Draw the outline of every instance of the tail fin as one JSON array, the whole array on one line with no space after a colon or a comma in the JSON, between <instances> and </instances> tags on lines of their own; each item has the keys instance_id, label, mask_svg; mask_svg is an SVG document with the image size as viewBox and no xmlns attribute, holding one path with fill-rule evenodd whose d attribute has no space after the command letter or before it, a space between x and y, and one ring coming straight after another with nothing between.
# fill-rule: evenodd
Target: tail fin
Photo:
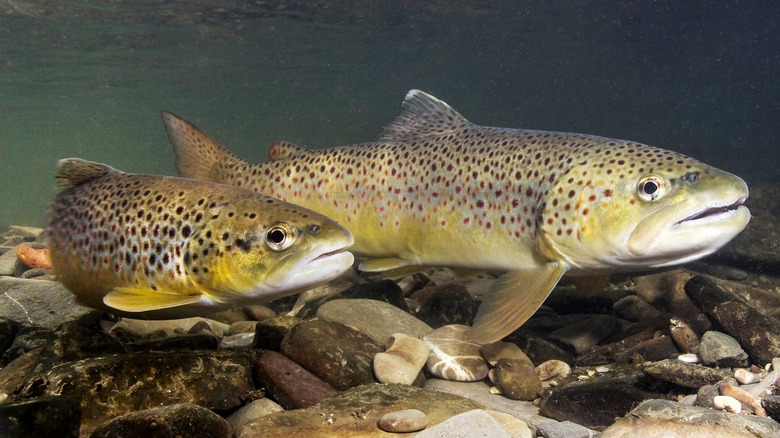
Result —
<instances>
[{"instance_id":1,"label":"tail fin","mask_svg":"<svg viewBox=\"0 0 780 438\"><path fill-rule=\"evenodd\" d=\"M104 164L89 161L77 158L66 158L58 161L56 177L63 188L75 187L100 177L116 170Z\"/></svg>"},{"instance_id":2,"label":"tail fin","mask_svg":"<svg viewBox=\"0 0 780 438\"><path fill-rule=\"evenodd\" d=\"M196 126L170 112L162 111L162 117L168 137L174 149L176 156L176 167L181 177L215 182L226 183L226 171L246 164L247 163L212 140Z\"/></svg>"}]
</instances>

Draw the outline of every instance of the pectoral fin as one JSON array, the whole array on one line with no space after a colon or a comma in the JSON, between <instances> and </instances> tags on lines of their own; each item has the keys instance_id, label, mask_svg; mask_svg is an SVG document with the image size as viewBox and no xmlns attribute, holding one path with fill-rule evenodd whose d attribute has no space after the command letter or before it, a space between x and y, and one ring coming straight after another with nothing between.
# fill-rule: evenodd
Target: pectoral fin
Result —
<instances>
[{"instance_id":1,"label":"pectoral fin","mask_svg":"<svg viewBox=\"0 0 780 438\"><path fill-rule=\"evenodd\" d=\"M379 272L392 270L413 265L409 260L393 257L381 258L364 260L359 265L358 270L366 272Z\"/></svg>"},{"instance_id":2,"label":"pectoral fin","mask_svg":"<svg viewBox=\"0 0 780 438\"><path fill-rule=\"evenodd\" d=\"M489 292L485 295L475 318L473 326L472 338L476 343L485 344L495 342L508 335L522 325L540 307L567 269L563 263L557 262L549 262L544 265L534 269L507 273L496 281Z\"/></svg>"},{"instance_id":3,"label":"pectoral fin","mask_svg":"<svg viewBox=\"0 0 780 438\"><path fill-rule=\"evenodd\" d=\"M144 312L171 308L196 303L200 301L201 295L188 295L167 293L152 289L148 287L118 287L109 292L103 299L104 304L115 309L126 312Z\"/></svg>"}]
</instances>

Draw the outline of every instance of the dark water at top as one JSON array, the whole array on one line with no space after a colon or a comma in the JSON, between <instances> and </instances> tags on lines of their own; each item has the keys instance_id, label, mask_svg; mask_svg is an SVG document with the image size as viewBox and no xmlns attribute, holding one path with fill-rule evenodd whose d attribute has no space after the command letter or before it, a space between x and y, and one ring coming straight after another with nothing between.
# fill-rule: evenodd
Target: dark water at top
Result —
<instances>
[{"instance_id":1,"label":"dark water at top","mask_svg":"<svg viewBox=\"0 0 780 438\"><path fill-rule=\"evenodd\" d=\"M679 151L740 175L751 184L780 180L777 156L780 151L780 6L774 1L445 1L327 1L275 2L108 0L63 2L51 0L0 0L0 226L15 224L43 225L44 208L57 189L53 177L56 159L77 156L133 172L175 174L174 161L158 112L167 109L193 121L219 142L251 161L262 161L271 142L283 139L318 148L370 140L383 124L394 117L407 90L417 87L447 101L473 122L487 125L580 132L629 139Z\"/></svg>"}]
</instances>

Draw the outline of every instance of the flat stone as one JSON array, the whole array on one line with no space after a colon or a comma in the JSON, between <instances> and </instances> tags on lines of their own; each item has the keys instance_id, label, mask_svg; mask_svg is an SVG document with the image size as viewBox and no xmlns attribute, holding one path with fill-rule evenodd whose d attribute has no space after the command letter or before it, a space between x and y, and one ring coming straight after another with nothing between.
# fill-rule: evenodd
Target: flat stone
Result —
<instances>
[{"instance_id":1,"label":"flat stone","mask_svg":"<svg viewBox=\"0 0 780 438\"><path fill-rule=\"evenodd\" d=\"M344 325L319 319L298 323L284 339L281 345L282 353L305 368L337 390L342 391L355 386L375 382L372 365L374 356L383 350L376 342L359 332Z\"/></svg>"},{"instance_id":2,"label":"flat stone","mask_svg":"<svg viewBox=\"0 0 780 438\"><path fill-rule=\"evenodd\" d=\"M475 381L484 379L488 372L487 362L479 353L481 345L470 340L471 327L463 325L450 325L439 328L423 338L430 350L427 366L428 370L437 377L458 381Z\"/></svg>"},{"instance_id":3,"label":"flat stone","mask_svg":"<svg viewBox=\"0 0 780 438\"><path fill-rule=\"evenodd\" d=\"M715 369L694 364L685 363L675 359L668 359L645 364L642 367L642 372L647 375L656 379L689 388L697 389L705 385L713 384L725 379L732 377L732 372L728 370Z\"/></svg>"},{"instance_id":4,"label":"flat stone","mask_svg":"<svg viewBox=\"0 0 780 438\"><path fill-rule=\"evenodd\" d=\"M388 433L378 427L379 418L388 413L409 409L417 409L427 416L429 425L436 425L460 413L480 408L475 402L455 395L430 392L412 386L392 384L374 384L360 386L350 389L308 408L285 411L265 416L243 426L235 431L236 438L252 438L260 436L267 438L287 438L291 436L316 436L320 438L335 438L350 437L373 438L387 437Z\"/></svg>"},{"instance_id":5,"label":"flat stone","mask_svg":"<svg viewBox=\"0 0 780 438\"><path fill-rule=\"evenodd\" d=\"M227 336L220 340L219 345L219 349L248 349L253 347L255 334L253 333L241 333Z\"/></svg>"},{"instance_id":6,"label":"flat stone","mask_svg":"<svg viewBox=\"0 0 780 438\"><path fill-rule=\"evenodd\" d=\"M68 321L74 320L87 314L92 313L103 315L100 311L84 306L78 303L75 296L60 283L55 281L21 279L10 277L0 277L0 318L4 318L25 326L38 326L50 328L54 328Z\"/></svg>"},{"instance_id":7,"label":"flat stone","mask_svg":"<svg viewBox=\"0 0 780 438\"><path fill-rule=\"evenodd\" d=\"M718 286L713 281L698 275L685 284L685 290L691 298L695 302L709 315L717 321L726 333L734 337L756 363L763 364L771 362L774 357L780 357L780 321L761 312L740 297Z\"/></svg>"},{"instance_id":8,"label":"flat stone","mask_svg":"<svg viewBox=\"0 0 780 438\"><path fill-rule=\"evenodd\" d=\"M192 333L194 327L198 326L200 330L207 329L214 334L218 336L224 336L228 334L230 325L213 320L201 317L191 317L187 318L168 320L146 320L127 318L120 318L118 322L108 330L110 334L122 340L137 340L145 338L155 333L162 332L167 336L184 333Z\"/></svg>"},{"instance_id":9,"label":"flat stone","mask_svg":"<svg viewBox=\"0 0 780 438\"><path fill-rule=\"evenodd\" d=\"M578 354L584 353L612 334L620 327L617 318L607 315L596 315L579 323L553 331L547 337L569 347L574 352Z\"/></svg>"},{"instance_id":10,"label":"flat stone","mask_svg":"<svg viewBox=\"0 0 780 438\"><path fill-rule=\"evenodd\" d=\"M284 408L268 398L262 398L253 401L245 405L240 408L226 419L232 430L235 431L254 421L259 418L278 412L284 412Z\"/></svg>"},{"instance_id":11,"label":"flat stone","mask_svg":"<svg viewBox=\"0 0 780 438\"><path fill-rule=\"evenodd\" d=\"M670 336L663 335L640 342L616 355L614 363L619 364L634 364L634 358L640 357L645 361L656 361L678 356L679 352L676 348Z\"/></svg>"},{"instance_id":12,"label":"flat stone","mask_svg":"<svg viewBox=\"0 0 780 438\"><path fill-rule=\"evenodd\" d=\"M1 254L0 255L0 276L14 276L17 270L17 267L22 264L18 260L16 253L16 249L18 248L18 244L9 250Z\"/></svg>"},{"instance_id":13,"label":"flat stone","mask_svg":"<svg viewBox=\"0 0 780 438\"><path fill-rule=\"evenodd\" d=\"M538 424L536 428L537 432L537 436L548 438L591 438L598 436L598 432L570 421L564 421L560 422L556 421L543 421Z\"/></svg>"},{"instance_id":14,"label":"flat stone","mask_svg":"<svg viewBox=\"0 0 780 438\"><path fill-rule=\"evenodd\" d=\"M271 351L262 351L258 359L256 367L253 374L256 381L264 387L272 397L278 401L285 409L297 409L307 407L315 404L338 393L335 389L316 376L282 354Z\"/></svg>"},{"instance_id":15,"label":"flat stone","mask_svg":"<svg viewBox=\"0 0 780 438\"><path fill-rule=\"evenodd\" d=\"M378 427L386 432L397 433L406 433L419 431L427 427L428 423L427 415L418 409L405 409L384 414L378 421Z\"/></svg>"},{"instance_id":16,"label":"flat stone","mask_svg":"<svg viewBox=\"0 0 780 438\"><path fill-rule=\"evenodd\" d=\"M744 367L748 365L748 355L742 348L736 339L723 333L715 331L707 331L702 335L698 353L703 363L720 367Z\"/></svg>"},{"instance_id":17,"label":"flat stone","mask_svg":"<svg viewBox=\"0 0 780 438\"><path fill-rule=\"evenodd\" d=\"M403 310L395 306L382 301L363 299L340 299L327 302L321 306L317 312L317 317L324 320L342 324L352 328L370 338L379 345L385 345L389 337L395 333L402 333L419 339L432 331L431 327Z\"/></svg>"},{"instance_id":18,"label":"flat stone","mask_svg":"<svg viewBox=\"0 0 780 438\"><path fill-rule=\"evenodd\" d=\"M611 425L617 417L623 416L646 399L651 398L657 395L642 391L624 382L612 380L600 380L602 381L570 385L562 388L553 389L550 395L542 400L539 414L563 421L570 421L591 428L601 428Z\"/></svg>"},{"instance_id":19,"label":"flat stone","mask_svg":"<svg viewBox=\"0 0 780 438\"><path fill-rule=\"evenodd\" d=\"M429 428L417 434L414 438L470 438L475 437L510 438L509 434L496 419L484 410L477 409L454 416L439 424Z\"/></svg>"},{"instance_id":20,"label":"flat stone","mask_svg":"<svg viewBox=\"0 0 780 438\"><path fill-rule=\"evenodd\" d=\"M322 300L309 302L304 305L296 315L301 318L306 319L313 317L319 311L318 308L330 302L345 299L366 299L372 301L379 301L399 309L405 313L410 311L404 297L403 292L396 282L392 280L387 279L385 280L375 281L365 284L361 284L353 286L335 295L329 297ZM380 343L384 343L383 339Z\"/></svg>"},{"instance_id":21,"label":"flat stone","mask_svg":"<svg viewBox=\"0 0 780 438\"><path fill-rule=\"evenodd\" d=\"M183 403L155 408L134 412L118 417L99 427L91 434L89 438L172 438L200 436L214 438L228 438L232 436L230 427L226 420L208 409L192 404Z\"/></svg>"},{"instance_id":22,"label":"flat stone","mask_svg":"<svg viewBox=\"0 0 780 438\"><path fill-rule=\"evenodd\" d=\"M732 414L711 409L685 405L671 401L658 399L651 399L640 404L627 415L617 420L614 424L603 431L599 438L627 438L636 437L639 430L645 437L697 437L704 436L705 430L707 438L768 438L780 436L780 424L770 419L752 416Z\"/></svg>"},{"instance_id":23,"label":"flat stone","mask_svg":"<svg viewBox=\"0 0 780 438\"><path fill-rule=\"evenodd\" d=\"M241 397L255 389L250 373L253 360L250 353L238 351L181 351L170 352L151 352L132 353L94 358L58 365L27 384L17 397L23 398L58 395L78 399L81 407L81 436L88 436L95 428L118 416L138 410L180 403L190 403L199 405L211 410L224 411L241 406Z\"/></svg>"},{"instance_id":24,"label":"flat stone","mask_svg":"<svg viewBox=\"0 0 780 438\"><path fill-rule=\"evenodd\" d=\"M258 321L238 321L230 324L228 332L229 335L232 335L244 333L255 333Z\"/></svg>"}]
</instances>

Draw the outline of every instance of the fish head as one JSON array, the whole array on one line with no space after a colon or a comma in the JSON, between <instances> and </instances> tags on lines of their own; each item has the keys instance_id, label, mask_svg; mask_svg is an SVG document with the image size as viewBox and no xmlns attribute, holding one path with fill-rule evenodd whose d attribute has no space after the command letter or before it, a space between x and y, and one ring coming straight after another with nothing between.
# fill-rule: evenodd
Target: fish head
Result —
<instances>
[{"instance_id":1,"label":"fish head","mask_svg":"<svg viewBox=\"0 0 780 438\"><path fill-rule=\"evenodd\" d=\"M587 160L587 166L573 169L569 174L574 176L559 182L567 185L557 202L565 208L556 218L554 209L545 208L543 215L555 219L539 218L543 225L542 246L568 262L575 274L579 271L621 272L681 264L709 255L726 244L745 228L750 219L750 213L743 204L749 194L747 184L739 177L676 153L656 148L646 147L625 150L621 155ZM560 226L564 217L568 225Z\"/></svg>"},{"instance_id":2,"label":"fish head","mask_svg":"<svg viewBox=\"0 0 780 438\"><path fill-rule=\"evenodd\" d=\"M210 290L215 300L222 301L253 299L267 301L296 293L339 276L352 266L355 257L345 250L353 244L353 237L349 231L330 219L313 211L274 199L264 197L260 199L249 199L228 205L213 215L203 228L191 236L185 250L184 261L190 279L205 290Z\"/></svg>"}]
</instances>

